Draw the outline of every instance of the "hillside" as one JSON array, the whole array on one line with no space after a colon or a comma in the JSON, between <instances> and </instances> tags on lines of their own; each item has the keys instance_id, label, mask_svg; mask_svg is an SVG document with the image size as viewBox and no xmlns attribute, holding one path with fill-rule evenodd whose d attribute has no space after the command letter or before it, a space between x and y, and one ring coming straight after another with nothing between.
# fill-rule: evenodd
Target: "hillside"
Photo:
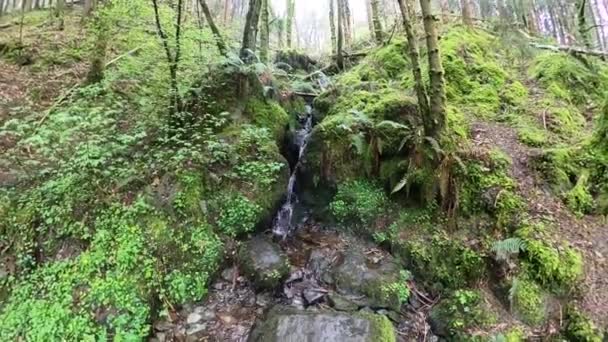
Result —
<instances>
[{"instance_id":1,"label":"hillside","mask_svg":"<svg viewBox=\"0 0 608 342\"><path fill-rule=\"evenodd\" d=\"M100 8L95 20L83 21L81 7L68 8L60 26L46 10L0 17L0 80L0 341L101 340L197 341L281 341L292 337L336 341L350 334L367 341L514 341L535 340L600 341L608 335L608 154L608 64L595 56L536 49L529 44L535 40L519 31L449 23L441 26L439 42L447 97L445 126L438 136L425 136L425 118L418 102L408 45L400 31L378 47L368 48L342 70L326 68L299 51L288 50L273 62L250 61L217 48L218 38L211 28L186 20L181 28L181 59L174 88L162 39L157 36L154 11L142 1L120 2ZM170 24L176 14L169 6L161 6L160 19L170 36L177 34ZM427 63L421 64L425 87L432 88ZM100 63L98 42L105 36L107 40ZM225 38L229 51L237 45L231 38ZM427 60L427 50L420 48L421 60ZM176 93L181 105L171 108Z\"/></svg>"}]
</instances>

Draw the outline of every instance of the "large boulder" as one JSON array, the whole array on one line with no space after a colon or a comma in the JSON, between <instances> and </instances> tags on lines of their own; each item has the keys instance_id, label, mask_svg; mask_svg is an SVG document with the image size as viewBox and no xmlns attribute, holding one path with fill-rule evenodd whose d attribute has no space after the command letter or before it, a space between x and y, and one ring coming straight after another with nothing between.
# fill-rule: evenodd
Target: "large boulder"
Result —
<instances>
[{"instance_id":1,"label":"large boulder","mask_svg":"<svg viewBox=\"0 0 608 342\"><path fill-rule=\"evenodd\" d=\"M399 312L401 304L407 299L406 280L401 274L402 268L389 253L372 257L365 254L363 249L359 248L350 248L344 254L341 262L334 266L331 274L338 292L355 297L363 298L360 304L376 308L388 308Z\"/></svg>"},{"instance_id":2,"label":"large boulder","mask_svg":"<svg viewBox=\"0 0 608 342\"><path fill-rule=\"evenodd\" d=\"M296 342L391 342L396 341L393 326L385 316L368 313L345 314L328 311L321 311L315 312L277 306L270 310L264 318L256 323L248 340L250 342L281 342L285 341Z\"/></svg>"},{"instance_id":3,"label":"large boulder","mask_svg":"<svg viewBox=\"0 0 608 342\"><path fill-rule=\"evenodd\" d=\"M241 267L244 273L254 284L258 289L273 289L277 287L289 272L289 263L287 258L278 245L266 238L261 236L256 236L244 244L241 249L239 258L241 263Z\"/></svg>"}]
</instances>

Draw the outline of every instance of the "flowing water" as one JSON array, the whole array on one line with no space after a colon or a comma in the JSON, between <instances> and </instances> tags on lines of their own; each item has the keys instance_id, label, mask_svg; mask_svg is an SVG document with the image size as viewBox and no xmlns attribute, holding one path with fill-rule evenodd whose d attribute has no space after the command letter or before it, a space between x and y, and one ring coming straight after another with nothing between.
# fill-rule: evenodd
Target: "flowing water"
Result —
<instances>
[{"instance_id":1,"label":"flowing water","mask_svg":"<svg viewBox=\"0 0 608 342\"><path fill-rule=\"evenodd\" d=\"M301 128L296 131L294 142L298 149L298 153L296 162L291 172L288 184L285 201L275 217L272 230L274 235L283 238L287 237L292 229L293 225L293 220L294 208L298 201L297 195L295 192L295 188L298 168L300 164L300 160L304 153L312 130L312 107L306 104L305 121Z\"/></svg>"}]
</instances>

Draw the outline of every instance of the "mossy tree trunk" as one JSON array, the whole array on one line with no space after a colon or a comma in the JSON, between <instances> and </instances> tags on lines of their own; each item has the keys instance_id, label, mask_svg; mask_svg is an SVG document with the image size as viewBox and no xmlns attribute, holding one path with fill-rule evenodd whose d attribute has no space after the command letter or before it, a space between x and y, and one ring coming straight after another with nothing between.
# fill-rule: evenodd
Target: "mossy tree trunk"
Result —
<instances>
[{"instance_id":1,"label":"mossy tree trunk","mask_svg":"<svg viewBox=\"0 0 608 342\"><path fill-rule=\"evenodd\" d=\"M470 0L460 0L461 10L462 19L463 23L467 26L473 26L473 22L471 9Z\"/></svg>"},{"instance_id":2,"label":"mossy tree trunk","mask_svg":"<svg viewBox=\"0 0 608 342\"><path fill-rule=\"evenodd\" d=\"M374 28L374 37L378 45L381 45L383 42L383 33L382 24L380 20L379 0L371 0L372 20Z\"/></svg>"},{"instance_id":3,"label":"mossy tree trunk","mask_svg":"<svg viewBox=\"0 0 608 342\"><path fill-rule=\"evenodd\" d=\"M240 55L242 59L247 59L250 51L255 52L259 18L260 16L261 4L262 0L249 0L249 7L246 16L241 51Z\"/></svg>"},{"instance_id":4,"label":"mossy tree trunk","mask_svg":"<svg viewBox=\"0 0 608 342\"><path fill-rule=\"evenodd\" d=\"M420 5L422 13L424 28L426 35L426 42L429 68L430 84L430 106L429 106L432 128L426 134L427 136L436 137L440 134L445 124L446 118L446 99L444 73L441 61L438 40L438 35L434 17L432 13L431 4L431 0L420 0Z\"/></svg>"},{"instance_id":5,"label":"mossy tree trunk","mask_svg":"<svg viewBox=\"0 0 608 342\"><path fill-rule=\"evenodd\" d=\"M110 29L107 16L102 13L95 13L94 16L92 24L93 33L95 37L94 49L92 50L91 63L87 76L86 81L89 84L100 82L103 78L105 69L105 62L108 42L110 37L108 33Z\"/></svg>"},{"instance_id":6,"label":"mossy tree trunk","mask_svg":"<svg viewBox=\"0 0 608 342\"><path fill-rule=\"evenodd\" d=\"M295 11L295 0L286 0L287 2L286 13L287 11L286 26L286 45L289 50L292 46L292 36L293 26Z\"/></svg>"},{"instance_id":7,"label":"mossy tree trunk","mask_svg":"<svg viewBox=\"0 0 608 342\"><path fill-rule=\"evenodd\" d=\"M277 39L278 49L282 49L284 45L284 36L285 22L283 18L278 18L276 19L277 33Z\"/></svg>"},{"instance_id":8,"label":"mossy tree trunk","mask_svg":"<svg viewBox=\"0 0 608 342\"><path fill-rule=\"evenodd\" d=\"M343 4L342 0L337 0L338 11L337 15L338 19L337 24L337 49L336 53L337 55L336 59L338 68L341 70L344 68L343 49L343 20L342 16L343 10L342 12L341 8Z\"/></svg>"},{"instance_id":9,"label":"mossy tree trunk","mask_svg":"<svg viewBox=\"0 0 608 342\"><path fill-rule=\"evenodd\" d=\"M207 4L205 0L198 0L206 20L214 36L215 41L219 51L222 56L227 56L227 48L220 32L214 21L213 17Z\"/></svg>"},{"instance_id":10,"label":"mossy tree trunk","mask_svg":"<svg viewBox=\"0 0 608 342\"><path fill-rule=\"evenodd\" d=\"M589 34L590 31L587 24L586 12L587 2L586 0L577 0L576 7L577 5L577 29L581 40L583 44L586 48L590 49L592 48L590 39Z\"/></svg>"},{"instance_id":11,"label":"mossy tree trunk","mask_svg":"<svg viewBox=\"0 0 608 342\"><path fill-rule=\"evenodd\" d=\"M408 43L408 51L412 67L412 71L415 82L415 88L418 100L418 104L423 120L425 128L425 131L431 131L433 126L430 120L430 116L428 98L422 78L417 40L417 37L411 22L411 18L416 18L410 0L398 0L399 7L401 12L402 20Z\"/></svg>"},{"instance_id":12,"label":"mossy tree trunk","mask_svg":"<svg viewBox=\"0 0 608 342\"><path fill-rule=\"evenodd\" d=\"M262 0L261 13L260 36L260 58L261 62L266 63L268 62L269 54L269 19L268 4L268 0Z\"/></svg>"},{"instance_id":13,"label":"mossy tree trunk","mask_svg":"<svg viewBox=\"0 0 608 342\"><path fill-rule=\"evenodd\" d=\"M334 0L329 0L329 20L330 34L331 40L332 54L336 52L336 43L337 45L336 36L335 18L334 9Z\"/></svg>"}]
</instances>

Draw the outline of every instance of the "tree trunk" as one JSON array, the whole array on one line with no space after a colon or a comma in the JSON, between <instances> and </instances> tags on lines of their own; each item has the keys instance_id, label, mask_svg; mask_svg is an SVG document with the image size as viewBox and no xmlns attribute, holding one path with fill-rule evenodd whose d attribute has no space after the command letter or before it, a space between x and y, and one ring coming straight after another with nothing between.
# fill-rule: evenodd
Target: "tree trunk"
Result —
<instances>
[{"instance_id":1,"label":"tree trunk","mask_svg":"<svg viewBox=\"0 0 608 342\"><path fill-rule=\"evenodd\" d=\"M370 38L374 36L374 27L372 15L371 3L370 0L366 0L366 11L368 26L370 34Z\"/></svg>"},{"instance_id":2,"label":"tree trunk","mask_svg":"<svg viewBox=\"0 0 608 342\"><path fill-rule=\"evenodd\" d=\"M449 12L450 12L449 8L449 4L448 0L440 0L440 5L442 17L443 22L447 22L449 19ZM401 3L399 3L399 4L401 8Z\"/></svg>"},{"instance_id":3,"label":"tree trunk","mask_svg":"<svg viewBox=\"0 0 608 342\"><path fill-rule=\"evenodd\" d=\"M340 70L344 69L343 48L343 19L342 15L343 11L341 9L343 4L341 0L337 0L337 15L338 19L337 26L337 65Z\"/></svg>"},{"instance_id":4,"label":"tree trunk","mask_svg":"<svg viewBox=\"0 0 608 342\"><path fill-rule=\"evenodd\" d=\"M92 13L96 5L96 1L94 0L85 0L84 3L83 15L85 18L90 16Z\"/></svg>"},{"instance_id":5,"label":"tree trunk","mask_svg":"<svg viewBox=\"0 0 608 342\"><path fill-rule=\"evenodd\" d=\"M343 2L343 9L344 11L343 16L343 20L345 28L344 32L345 38L345 45L349 47L352 43L352 32L353 34L352 20L350 8L349 4L349 0L342 0Z\"/></svg>"},{"instance_id":6,"label":"tree trunk","mask_svg":"<svg viewBox=\"0 0 608 342\"><path fill-rule=\"evenodd\" d=\"M554 16L554 12L551 7L552 6L548 4L547 9L549 16L549 20L551 28L551 33L552 31L553 36L556 40L556 41L560 42L560 36L558 32L557 23L557 22Z\"/></svg>"},{"instance_id":7,"label":"tree trunk","mask_svg":"<svg viewBox=\"0 0 608 342\"><path fill-rule=\"evenodd\" d=\"M269 21L268 4L268 0L261 0L262 2L261 14L260 33L260 59L262 63L267 63L269 56Z\"/></svg>"},{"instance_id":8,"label":"tree trunk","mask_svg":"<svg viewBox=\"0 0 608 342\"><path fill-rule=\"evenodd\" d=\"M411 18L415 18L415 16L411 5L410 0L398 0L398 2L402 18L402 21L407 38L409 56L412 67L412 71L415 82L415 88L418 100L418 104L424 123L425 131L432 131L433 126L429 119L430 119L428 98L422 78L416 33L411 23Z\"/></svg>"},{"instance_id":9,"label":"tree trunk","mask_svg":"<svg viewBox=\"0 0 608 342\"><path fill-rule=\"evenodd\" d=\"M226 57L228 52L225 43L221 34L213 19L213 17L207 4L205 0L198 0L206 20L211 30L217 45L219 51L222 56Z\"/></svg>"},{"instance_id":10,"label":"tree trunk","mask_svg":"<svg viewBox=\"0 0 608 342\"><path fill-rule=\"evenodd\" d=\"M292 46L292 34L293 26L295 11L295 0L287 0L287 6L286 10L287 14L286 25L286 45L289 50Z\"/></svg>"},{"instance_id":11,"label":"tree trunk","mask_svg":"<svg viewBox=\"0 0 608 342\"><path fill-rule=\"evenodd\" d=\"M230 0L225 0L224 2L224 6L223 21L224 25L227 25L228 21L228 16Z\"/></svg>"},{"instance_id":12,"label":"tree trunk","mask_svg":"<svg viewBox=\"0 0 608 342\"><path fill-rule=\"evenodd\" d=\"M64 18L65 4L65 0L57 0L56 3L55 11L56 11L55 15L59 20L59 26L58 30L63 31L64 27Z\"/></svg>"},{"instance_id":13,"label":"tree trunk","mask_svg":"<svg viewBox=\"0 0 608 342\"><path fill-rule=\"evenodd\" d=\"M446 116L446 99L444 73L441 61L438 40L438 34L435 25L435 20L432 13L431 6L431 0L420 0L420 5L422 13L424 28L426 35L426 42L429 67L430 85L430 109L432 128L429 132L425 132L427 136L436 137L440 134L445 124Z\"/></svg>"},{"instance_id":14,"label":"tree trunk","mask_svg":"<svg viewBox=\"0 0 608 342\"><path fill-rule=\"evenodd\" d=\"M329 24L330 30L331 44L332 54L337 52L336 48L337 50L336 43L337 45L336 36L335 20L334 9L334 0L329 0Z\"/></svg>"},{"instance_id":15,"label":"tree trunk","mask_svg":"<svg viewBox=\"0 0 608 342\"><path fill-rule=\"evenodd\" d=\"M255 52L256 42L257 37L258 23L260 14L261 6L261 0L249 0L249 8L246 17L243 36L242 46L240 56L244 59L248 59L249 51Z\"/></svg>"},{"instance_id":16,"label":"tree trunk","mask_svg":"<svg viewBox=\"0 0 608 342\"><path fill-rule=\"evenodd\" d=\"M589 35L589 30L587 26L586 16L586 12L587 0L577 0L577 27L579 34L584 46L589 49L591 49L591 41Z\"/></svg>"},{"instance_id":17,"label":"tree trunk","mask_svg":"<svg viewBox=\"0 0 608 342\"><path fill-rule=\"evenodd\" d=\"M470 5L469 0L460 0L461 8L462 22L467 26L473 26L473 22Z\"/></svg>"},{"instance_id":18,"label":"tree trunk","mask_svg":"<svg viewBox=\"0 0 608 342\"><path fill-rule=\"evenodd\" d=\"M372 20L374 28L374 37L378 45L381 45L383 42L383 34L382 25L380 20L379 9L379 0L371 0L372 18Z\"/></svg>"}]
</instances>

